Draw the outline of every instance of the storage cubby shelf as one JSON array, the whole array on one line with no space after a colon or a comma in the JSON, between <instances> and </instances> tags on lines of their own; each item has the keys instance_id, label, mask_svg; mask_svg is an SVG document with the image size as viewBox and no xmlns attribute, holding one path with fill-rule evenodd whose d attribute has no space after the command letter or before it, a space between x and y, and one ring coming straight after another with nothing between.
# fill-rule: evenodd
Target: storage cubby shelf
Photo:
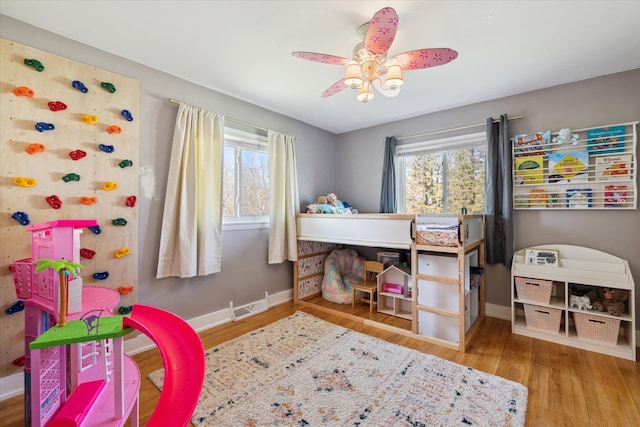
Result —
<instances>
[{"instance_id":1,"label":"storage cubby shelf","mask_svg":"<svg viewBox=\"0 0 640 427\"><path fill-rule=\"evenodd\" d=\"M588 248L568 245L550 244L526 249L549 250L559 251L559 267L526 264L524 249L518 250L514 256L511 274L512 286L512 332L518 334L636 361L635 285L627 261L607 253ZM570 305L571 291L577 288L595 291L605 288L629 291L629 296L626 305L626 312L618 316L590 309L580 309ZM539 286L548 288L549 282L553 285L552 295L545 300L543 292L526 292L525 286ZM576 326L576 317L583 324L589 325L581 332ZM559 315L559 322L547 322L554 316ZM534 295L531 299L522 297L523 293L527 297Z\"/></svg>"}]
</instances>

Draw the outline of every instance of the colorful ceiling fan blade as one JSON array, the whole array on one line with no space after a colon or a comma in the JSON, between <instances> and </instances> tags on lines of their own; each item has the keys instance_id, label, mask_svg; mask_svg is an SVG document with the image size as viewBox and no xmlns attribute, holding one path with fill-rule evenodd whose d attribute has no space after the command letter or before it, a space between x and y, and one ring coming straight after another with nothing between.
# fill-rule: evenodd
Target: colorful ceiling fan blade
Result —
<instances>
[{"instance_id":1,"label":"colorful ceiling fan blade","mask_svg":"<svg viewBox=\"0 0 640 427\"><path fill-rule=\"evenodd\" d=\"M323 92L321 96L322 98L326 98L334 95L340 92L349 86L344 82L344 78L334 84Z\"/></svg>"},{"instance_id":2,"label":"colorful ceiling fan blade","mask_svg":"<svg viewBox=\"0 0 640 427\"><path fill-rule=\"evenodd\" d=\"M402 70L408 70L428 68L446 64L457 58L458 54L456 51L448 48L433 48L431 49L419 49L399 54L387 60L387 64L396 59Z\"/></svg>"},{"instance_id":3,"label":"colorful ceiling fan blade","mask_svg":"<svg viewBox=\"0 0 640 427\"><path fill-rule=\"evenodd\" d=\"M292 56L299 58L316 62L338 65L346 65L350 61L349 59L337 56L319 53L311 52L304 52L292 52Z\"/></svg>"},{"instance_id":4,"label":"colorful ceiling fan blade","mask_svg":"<svg viewBox=\"0 0 640 427\"><path fill-rule=\"evenodd\" d=\"M390 7L386 7L375 13L370 22L364 40L365 48L375 54L385 54L389 49L395 37L398 26L399 19L394 9Z\"/></svg>"}]
</instances>

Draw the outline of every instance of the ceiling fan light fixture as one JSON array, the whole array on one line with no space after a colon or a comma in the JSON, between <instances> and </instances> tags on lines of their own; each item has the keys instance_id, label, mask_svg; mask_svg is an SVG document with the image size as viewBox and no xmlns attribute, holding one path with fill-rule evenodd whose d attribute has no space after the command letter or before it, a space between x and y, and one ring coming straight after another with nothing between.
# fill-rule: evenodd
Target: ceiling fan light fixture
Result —
<instances>
[{"instance_id":1,"label":"ceiling fan light fixture","mask_svg":"<svg viewBox=\"0 0 640 427\"><path fill-rule=\"evenodd\" d=\"M361 88L358 90L357 99L359 101L366 103L374 97L374 95L372 89L371 83L367 81L364 81Z\"/></svg>"},{"instance_id":2,"label":"ceiling fan light fixture","mask_svg":"<svg viewBox=\"0 0 640 427\"><path fill-rule=\"evenodd\" d=\"M392 65L388 67L385 81L385 85L392 90L396 89L404 83L402 73L401 67L398 65Z\"/></svg>"},{"instance_id":3,"label":"ceiling fan light fixture","mask_svg":"<svg viewBox=\"0 0 640 427\"><path fill-rule=\"evenodd\" d=\"M408 51L389 57L388 52L397 32L399 20L397 14L393 8L385 7L374 14L371 20L358 28L358 34L362 41L353 48L353 59L328 54L300 51L291 53L295 57L316 62L338 65L347 67L344 78L336 82L323 92L321 97L326 98L334 95L347 88L357 89L357 99L364 103L374 98L372 87L375 86L376 91L387 97L396 97L404 86L403 71L423 69L444 65L458 58L458 52L449 48L426 48Z\"/></svg>"},{"instance_id":4,"label":"ceiling fan light fixture","mask_svg":"<svg viewBox=\"0 0 640 427\"><path fill-rule=\"evenodd\" d=\"M354 62L348 65L344 81L345 84L349 86L353 89L361 88L363 82L362 77L362 73L360 68L358 64Z\"/></svg>"}]
</instances>

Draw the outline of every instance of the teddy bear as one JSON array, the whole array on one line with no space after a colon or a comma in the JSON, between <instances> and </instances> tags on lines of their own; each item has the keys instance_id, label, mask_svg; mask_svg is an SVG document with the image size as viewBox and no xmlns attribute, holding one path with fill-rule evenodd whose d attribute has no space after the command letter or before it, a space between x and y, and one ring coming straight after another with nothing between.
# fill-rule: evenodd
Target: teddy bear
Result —
<instances>
[{"instance_id":1,"label":"teddy bear","mask_svg":"<svg viewBox=\"0 0 640 427\"><path fill-rule=\"evenodd\" d=\"M318 204L327 204L327 196L318 196L315 202L313 203Z\"/></svg>"},{"instance_id":2,"label":"teddy bear","mask_svg":"<svg viewBox=\"0 0 640 427\"><path fill-rule=\"evenodd\" d=\"M332 206L337 207L337 203L338 201L337 197L334 193L330 193L326 196L327 204L328 204Z\"/></svg>"},{"instance_id":3,"label":"teddy bear","mask_svg":"<svg viewBox=\"0 0 640 427\"><path fill-rule=\"evenodd\" d=\"M595 301L592 304L594 310L601 311L605 311L614 316L619 316L625 312L626 307L625 303L629 297L629 291L624 289L604 288L599 288L596 297L591 300Z\"/></svg>"}]
</instances>

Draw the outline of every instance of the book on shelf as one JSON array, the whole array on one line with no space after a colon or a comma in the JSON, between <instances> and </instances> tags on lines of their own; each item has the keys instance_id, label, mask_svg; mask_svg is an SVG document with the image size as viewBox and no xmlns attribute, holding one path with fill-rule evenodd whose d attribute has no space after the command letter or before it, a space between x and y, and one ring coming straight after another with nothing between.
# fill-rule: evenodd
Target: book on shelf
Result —
<instances>
[{"instance_id":1,"label":"book on shelf","mask_svg":"<svg viewBox=\"0 0 640 427\"><path fill-rule=\"evenodd\" d=\"M552 153L548 155L549 172L548 183L579 183L588 181L589 151L575 151L577 152L556 153Z\"/></svg>"},{"instance_id":2,"label":"book on shelf","mask_svg":"<svg viewBox=\"0 0 640 427\"><path fill-rule=\"evenodd\" d=\"M515 156L544 155L549 148L550 140L550 131L542 131L536 133L515 135L514 140L514 152Z\"/></svg>"},{"instance_id":3,"label":"book on shelf","mask_svg":"<svg viewBox=\"0 0 640 427\"><path fill-rule=\"evenodd\" d=\"M535 188L530 190L529 199L529 203L530 207L547 207L548 198L547 193L548 192L544 189Z\"/></svg>"},{"instance_id":4,"label":"book on shelf","mask_svg":"<svg viewBox=\"0 0 640 427\"><path fill-rule=\"evenodd\" d=\"M544 158L541 154L536 156L518 157L515 158L516 172L516 184L543 184L543 160Z\"/></svg>"},{"instance_id":5,"label":"book on shelf","mask_svg":"<svg viewBox=\"0 0 640 427\"><path fill-rule=\"evenodd\" d=\"M627 200L627 185L605 185L605 190L604 207L624 207Z\"/></svg>"},{"instance_id":6,"label":"book on shelf","mask_svg":"<svg viewBox=\"0 0 640 427\"><path fill-rule=\"evenodd\" d=\"M516 194L514 200L514 208L529 208L529 195L527 194Z\"/></svg>"},{"instance_id":7,"label":"book on shelf","mask_svg":"<svg viewBox=\"0 0 640 427\"><path fill-rule=\"evenodd\" d=\"M624 151L625 139L625 125L621 126L614 126L602 128L596 128L587 130L587 140L588 150L600 154L605 154L616 153Z\"/></svg>"},{"instance_id":8,"label":"book on shelf","mask_svg":"<svg viewBox=\"0 0 640 427\"><path fill-rule=\"evenodd\" d=\"M591 188L585 188L583 189L567 189L566 193L567 207L570 208L588 208L592 207L592 192Z\"/></svg>"},{"instance_id":9,"label":"book on shelf","mask_svg":"<svg viewBox=\"0 0 640 427\"><path fill-rule=\"evenodd\" d=\"M631 154L621 154L623 155L599 156L595 157L595 179L629 179L630 167L632 159Z\"/></svg>"}]
</instances>

